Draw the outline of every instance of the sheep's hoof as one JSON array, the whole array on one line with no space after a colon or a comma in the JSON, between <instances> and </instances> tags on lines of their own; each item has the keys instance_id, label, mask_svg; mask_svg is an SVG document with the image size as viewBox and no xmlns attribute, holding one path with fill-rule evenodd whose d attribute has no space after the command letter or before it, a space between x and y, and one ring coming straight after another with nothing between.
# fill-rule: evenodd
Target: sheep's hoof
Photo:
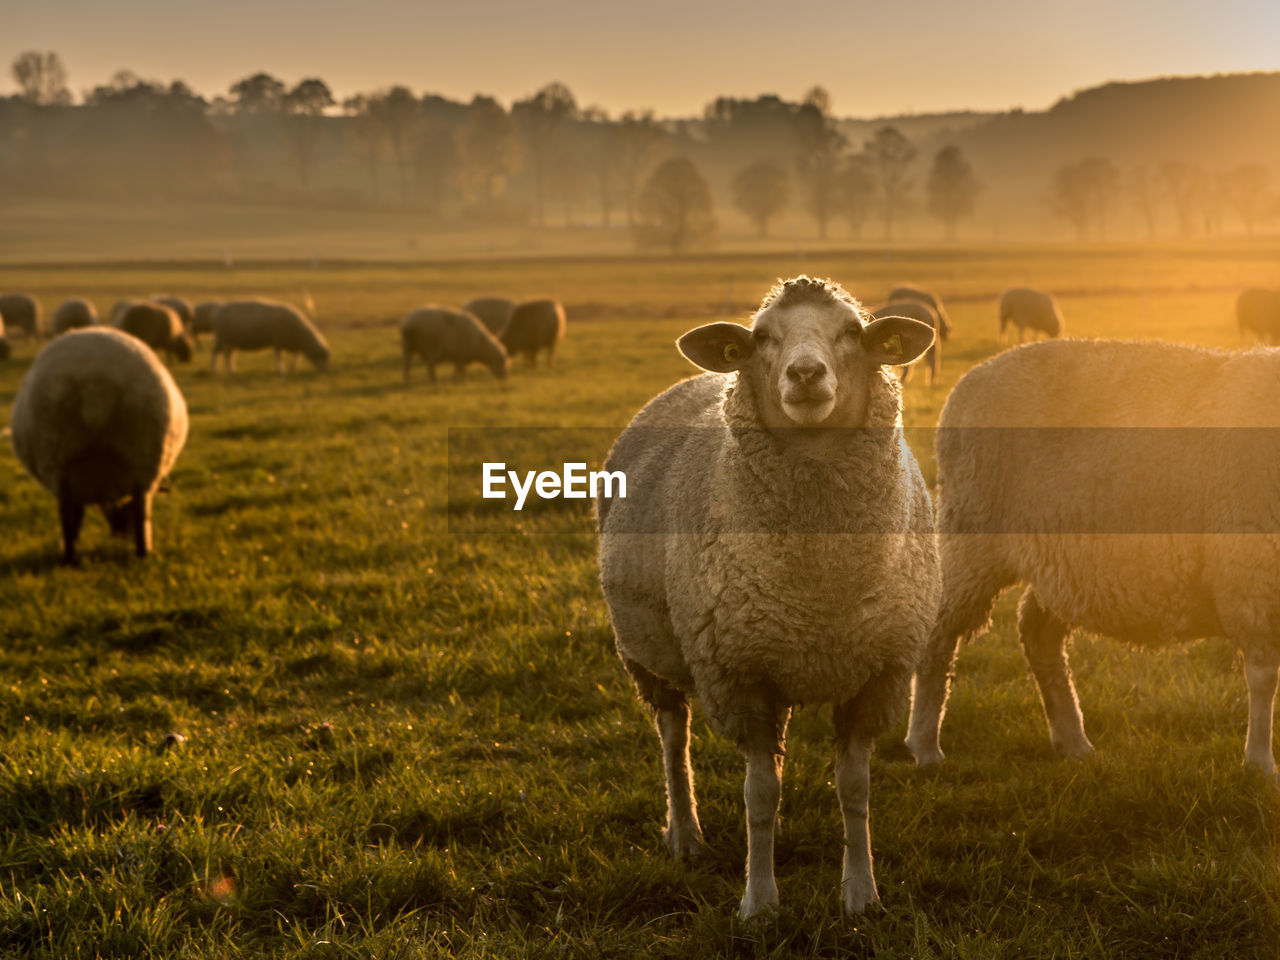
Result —
<instances>
[{"instance_id":1,"label":"sheep's hoof","mask_svg":"<svg viewBox=\"0 0 1280 960\"><path fill-rule=\"evenodd\" d=\"M741 920L749 922L761 922L776 914L778 907L778 896L775 884L769 889L758 893L749 886L745 893L740 906L739 915Z\"/></svg>"},{"instance_id":2,"label":"sheep's hoof","mask_svg":"<svg viewBox=\"0 0 1280 960\"><path fill-rule=\"evenodd\" d=\"M926 746L914 744L909 739L905 743L913 756L918 767L924 767L935 766L943 762L945 755L937 745Z\"/></svg>"},{"instance_id":3,"label":"sheep's hoof","mask_svg":"<svg viewBox=\"0 0 1280 960\"><path fill-rule=\"evenodd\" d=\"M857 889L853 883L844 883L842 887L842 902L844 913L849 916L860 916L869 912L877 912L883 910L883 906L873 882L869 892L865 888Z\"/></svg>"},{"instance_id":4,"label":"sheep's hoof","mask_svg":"<svg viewBox=\"0 0 1280 960\"><path fill-rule=\"evenodd\" d=\"M1087 737L1069 742L1053 740L1052 744L1057 753L1066 760L1082 760L1094 756L1097 752Z\"/></svg>"},{"instance_id":5,"label":"sheep's hoof","mask_svg":"<svg viewBox=\"0 0 1280 960\"><path fill-rule=\"evenodd\" d=\"M679 861L695 861L704 855L706 851L706 845L700 830L677 831L670 828L664 831L664 841L672 856Z\"/></svg>"}]
</instances>

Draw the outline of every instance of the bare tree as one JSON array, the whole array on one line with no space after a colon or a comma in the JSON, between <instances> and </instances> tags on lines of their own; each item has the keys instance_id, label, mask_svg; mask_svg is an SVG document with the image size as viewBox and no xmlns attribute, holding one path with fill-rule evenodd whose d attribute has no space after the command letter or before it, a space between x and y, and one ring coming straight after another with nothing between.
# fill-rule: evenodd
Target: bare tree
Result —
<instances>
[{"instance_id":1,"label":"bare tree","mask_svg":"<svg viewBox=\"0 0 1280 960\"><path fill-rule=\"evenodd\" d=\"M231 85L229 91L237 112L254 114L273 113L281 111L286 91L285 83L262 71L244 78Z\"/></svg>"},{"instance_id":2,"label":"bare tree","mask_svg":"<svg viewBox=\"0 0 1280 960\"><path fill-rule=\"evenodd\" d=\"M321 119L326 109L335 104L331 91L323 81L317 78L309 78L301 81L283 97L282 104L286 113L290 115L290 128L291 143L301 185L305 190L309 185L320 130Z\"/></svg>"},{"instance_id":3,"label":"bare tree","mask_svg":"<svg viewBox=\"0 0 1280 960\"><path fill-rule=\"evenodd\" d=\"M894 221L905 208L907 195L914 182L908 178L908 171L916 156L916 149L904 135L894 127L888 126L880 129L872 139L866 142L864 149L877 185L884 225L884 240L891 241Z\"/></svg>"},{"instance_id":4,"label":"bare tree","mask_svg":"<svg viewBox=\"0 0 1280 960\"><path fill-rule=\"evenodd\" d=\"M1119 189L1119 173L1111 162L1103 158L1091 157L1074 164L1061 166L1054 173L1051 190L1051 201L1056 213L1071 222L1076 231L1078 240L1092 235L1100 238L1105 237L1109 211L1114 207Z\"/></svg>"},{"instance_id":5,"label":"bare tree","mask_svg":"<svg viewBox=\"0 0 1280 960\"><path fill-rule=\"evenodd\" d=\"M540 226L545 225L545 200L550 164L564 157L557 157L562 151L566 125L579 114L576 101L570 90L563 83L553 82L544 87L531 97L512 105L511 116L520 135L528 158L534 183L534 206L535 222Z\"/></svg>"},{"instance_id":6,"label":"bare tree","mask_svg":"<svg viewBox=\"0 0 1280 960\"><path fill-rule=\"evenodd\" d=\"M942 148L937 153L927 182L928 206L931 213L944 223L947 240L955 240L958 220L972 215L976 198L982 187L958 146L950 145Z\"/></svg>"},{"instance_id":7,"label":"bare tree","mask_svg":"<svg viewBox=\"0 0 1280 960\"><path fill-rule=\"evenodd\" d=\"M1161 165L1159 177L1164 192L1173 207L1181 235L1191 235L1197 232L1197 228L1207 231L1207 210L1210 198L1210 187L1208 174L1201 167L1181 161L1170 161Z\"/></svg>"},{"instance_id":8,"label":"bare tree","mask_svg":"<svg viewBox=\"0 0 1280 960\"><path fill-rule=\"evenodd\" d=\"M507 178L515 168L518 155L511 118L495 99L478 94L470 104L467 117L458 131L458 145L464 176L464 188L472 202L490 206L505 192Z\"/></svg>"},{"instance_id":9,"label":"bare tree","mask_svg":"<svg viewBox=\"0 0 1280 960\"><path fill-rule=\"evenodd\" d=\"M601 224L606 228L610 226L613 208L620 192L622 152L624 147L620 125L612 123L605 108L593 106L582 109L576 137L576 149L588 158L587 165L594 183L597 200L600 206Z\"/></svg>"},{"instance_id":10,"label":"bare tree","mask_svg":"<svg viewBox=\"0 0 1280 960\"><path fill-rule=\"evenodd\" d=\"M64 106L71 104L71 94L67 87L67 73L57 53L51 51L43 53L35 51L27 51L18 55L11 64L11 74L20 91L19 97L32 104L40 106Z\"/></svg>"},{"instance_id":11,"label":"bare tree","mask_svg":"<svg viewBox=\"0 0 1280 960\"><path fill-rule=\"evenodd\" d=\"M785 169L771 160L760 160L742 168L735 174L731 185L734 205L754 223L761 238L768 236L769 221L784 209L790 198L790 190Z\"/></svg>"},{"instance_id":12,"label":"bare tree","mask_svg":"<svg viewBox=\"0 0 1280 960\"><path fill-rule=\"evenodd\" d=\"M1158 193L1156 179L1150 167L1144 164L1134 167L1130 172L1127 183L1131 201L1145 228L1148 239L1154 239L1156 232Z\"/></svg>"},{"instance_id":13,"label":"bare tree","mask_svg":"<svg viewBox=\"0 0 1280 960\"><path fill-rule=\"evenodd\" d=\"M796 138L799 148L796 163L797 171L804 185L806 206L817 222L819 237L825 240L829 220L837 199L839 174L847 140L823 110L823 102L820 97L817 102L807 102L798 108L795 115Z\"/></svg>"},{"instance_id":14,"label":"bare tree","mask_svg":"<svg viewBox=\"0 0 1280 960\"><path fill-rule=\"evenodd\" d=\"M343 102L344 111L350 119L349 131L367 165L371 201L376 203L380 197L379 180L379 168L382 151L386 141L386 132L380 120L370 110L370 98L362 93L346 98Z\"/></svg>"},{"instance_id":15,"label":"bare tree","mask_svg":"<svg viewBox=\"0 0 1280 960\"><path fill-rule=\"evenodd\" d=\"M863 227L873 211L876 194L876 182L871 170L871 162L866 154L861 153L849 157L840 173L838 194L840 211L848 222L854 238L861 238Z\"/></svg>"},{"instance_id":16,"label":"bare tree","mask_svg":"<svg viewBox=\"0 0 1280 960\"><path fill-rule=\"evenodd\" d=\"M1270 172L1265 165L1258 163L1240 164L1220 176L1218 194L1240 219L1247 232L1252 234L1258 220L1264 216L1270 197Z\"/></svg>"},{"instance_id":17,"label":"bare tree","mask_svg":"<svg viewBox=\"0 0 1280 960\"><path fill-rule=\"evenodd\" d=\"M409 185L410 150L416 128L421 118L420 102L408 88L397 85L370 98L368 105L369 111L382 126L395 163L399 182L401 199L408 199Z\"/></svg>"},{"instance_id":18,"label":"bare tree","mask_svg":"<svg viewBox=\"0 0 1280 960\"><path fill-rule=\"evenodd\" d=\"M666 133L655 120L651 110L639 113L628 111L618 120L619 152L619 173L621 180L621 190L625 203L628 228L633 228L635 224L635 204L642 176L667 138Z\"/></svg>"},{"instance_id":19,"label":"bare tree","mask_svg":"<svg viewBox=\"0 0 1280 960\"><path fill-rule=\"evenodd\" d=\"M675 256L690 248L708 243L715 235L716 225L709 186L689 158L677 155L660 164L646 182L637 200L637 219L634 230L637 243L644 247L666 247Z\"/></svg>"}]
</instances>

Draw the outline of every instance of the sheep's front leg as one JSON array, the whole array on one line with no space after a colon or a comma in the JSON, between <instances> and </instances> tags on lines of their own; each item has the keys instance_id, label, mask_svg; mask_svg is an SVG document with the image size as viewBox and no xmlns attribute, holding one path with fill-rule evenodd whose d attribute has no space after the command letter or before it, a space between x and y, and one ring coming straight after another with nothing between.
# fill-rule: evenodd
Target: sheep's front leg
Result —
<instances>
[{"instance_id":1,"label":"sheep's front leg","mask_svg":"<svg viewBox=\"0 0 1280 960\"><path fill-rule=\"evenodd\" d=\"M744 787L748 845L746 889L740 905L740 917L749 920L775 908L779 902L774 870L774 835L780 800L785 731L790 709L779 707L762 695L755 703L740 747L746 758L746 775Z\"/></svg>"},{"instance_id":2,"label":"sheep's front leg","mask_svg":"<svg viewBox=\"0 0 1280 960\"><path fill-rule=\"evenodd\" d=\"M691 712L687 698L680 696L677 701L657 707L656 721L663 749L668 801L667 827L664 836L668 848L677 859L691 858L701 853L704 848L704 840L697 814L689 749L689 733Z\"/></svg>"},{"instance_id":3,"label":"sheep's front leg","mask_svg":"<svg viewBox=\"0 0 1280 960\"><path fill-rule=\"evenodd\" d=\"M862 914L871 903L880 903L874 878L870 844L869 813L871 737L841 722L841 713L837 710L837 736L835 766L835 784L843 818L844 832L844 851L841 893L843 907L846 914Z\"/></svg>"},{"instance_id":4,"label":"sheep's front leg","mask_svg":"<svg viewBox=\"0 0 1280 960\"><path fill-rule=\"evenodd\" d=\"M1249 714L1245 748L1245 763L1255 765L1269 776L1277 772L1272 750L1273 711L1280 665L1280 651L1272 644L1260 645L1256 644L1246 647L1244 668L1249 697Z\"/></svg>"},{"instance_id":5,"label":"sheep's front leg","mask_svg":"<svg viewBox=\"0 0 1280 960\"><path fill-rule=\"evenodd\" d=\"M135 554L140 558L145 558L152 549L151 505L152 495L149 491L145 491L139 486L135 485L133 496L128 507L132 515L132 520L135 543Z\"/></svg>"},{"instance_id":6,"label":"sheep's front leg","mask_svg":"<svg viewBox=\"0 0 1280 960\"><path fill-rule=\"evenodd\" d=\"M276 374L283 374L283 369L281 351L279 348L274 348L274 368Z\"/></svg>"}]
</instances>

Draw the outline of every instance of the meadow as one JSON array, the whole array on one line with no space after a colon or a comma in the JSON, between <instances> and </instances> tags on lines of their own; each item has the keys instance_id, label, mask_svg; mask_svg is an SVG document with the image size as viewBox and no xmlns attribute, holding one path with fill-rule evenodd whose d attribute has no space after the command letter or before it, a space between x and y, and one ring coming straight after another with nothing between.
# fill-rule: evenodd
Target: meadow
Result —
<instances>
[{"instance_id":1,"label":"meadow","mask_svg":"<svg viewBox=\"0 0 1280 960\"><path fill-rule=\"evenodd\" d=\"M192 411L190 440L155 511L155 555L138 564L94 514L85 523L82 569L59 567L55 502L0 444L0 955L42 957L493 957L1276 958L1280 936L1280 790L1240 765L1246 716L1238 655L1221 639L1143 653L1106 639L1077 636L1073 660L1095 758L1071 764L1054 757L1016 638L1013 591L999 601L993 630L962 650L938 769L915 769L896 728L880 740L872 768L872 840L884 909L852 921L839 916L840 818L831 782L830 709L802 708L791 727L777 846L781 912L760 927L736 920L745 852L741 757L695 714L694 764L709 854L691 866L672 862L660 841L665 809L658 739L617 658L599 589L590 520L529 516L516 533L451 533L447 485L448 427L582 427L607 440L653 394L694 371L672 345L682 331L711 319L744 319L774 279L804 272L833 277L870 302L901 280L932 287L945 297L955 325L939 386L907 385L906 423L930 428L952 382L997 349L994 300L1000 288L1021 283L1059 291L1069 333L1234 345L1233 298L1245 284L1280 286L1280 240L1207 244L993 247L708 256L688 259L578 258L417 263L91 264L0 267L0 289L34 292L49 311L66 295L90 296L104 313L117 298L170 291L194 299L243 293L311 301L335 353L331 373L273 374L269 354L241 355L235 376L209 375L207 341L192 366L174 370ZM520 369L501 384L477 366L464 382L402 384L396 321L409 307L490 293L561 298L570 320L556 369ZM0 371L0 409L8 409L36 345L21 339ZM926 431L919 431L921 460L932 475Z\"/></svg>"}]
</instances>

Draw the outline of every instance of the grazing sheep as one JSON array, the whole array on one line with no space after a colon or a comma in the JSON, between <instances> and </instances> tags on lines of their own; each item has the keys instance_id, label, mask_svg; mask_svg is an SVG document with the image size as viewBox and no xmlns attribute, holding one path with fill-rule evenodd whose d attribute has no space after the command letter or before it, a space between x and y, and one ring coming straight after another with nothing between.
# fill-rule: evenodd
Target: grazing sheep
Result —
<instances>
[{"instance_id":1,"label":"grazing sheep","mask_svg":"<svg viewBox=\"0 0 1280 960\"><path fill-rule=\"evenodd\" d=\"M41 310L38 302L31 295L18 293L0 296L0 316L9 331L22 330L28 338L39 336Z\"/></svg>"},{"instance_id":2,"label":"grazing sheep","mask_svg":"<svg viewBox=\"0 0 1280 960\"><path fill-rule=\"evenodd\" d=\"M1024 330L1028 329L1045 333L1050 338L1060 337L1063 329L1062 315L1053 297L1048 293L1027 288L1018 287L1003 291L999 301L999 339L1003 343L1007 326L1011 324L1017 327L1019 344L1023 341Z\"/></svg>"},{"instance_id":3,"label":"grazing sheep","mask_svg":"<svg viewBox=\"0 0 1280 960\"><path fill-rule=\"evenodd\" d=\"M941 610L917 676L907 743L921 765L942 760L939 735L958 639L984 629L996 594L1019 580L1028 584L1019 608L1018 632L1040 692L1053 746L1070 757L1090 753L1064 644L1072 626L1152 647L1174 640L1223 634L1243 648L1250 707L1244 759L1269 773L1275 770L1271 749L1272 706L1280 663L1280 535L1275 504L1280 491L1275 428L1280 422L1280 352L1226 352L1159 342L1065 340L1029 344L996 356L969 371L958 381L941 414L937 440L939 537L945 590Z\"/></svg>"},{"instance_id":4,"label":"grazing sheep","mask_svg":"<svg viewBox=\"0 0 1280 960\"><path fill-rule=\"evenodd\" d=\"M556 300L545 299L524 302L515 307L509 323L500 338L509 355L524 354L529 367L536 365L536 355L539 350L546 349L548 366L553 365L556 346L564 336L566 320L563 307Z\"/></svg>"},{"instance_id":5,"label":"grazing sheep","mask_svg":"<svg viewBox=\"0 0 1280 960\"><path fill-rule=\"evenodd\" d=\"M11 354L11 347L6 335L6 331L3 313L0 313L0 360L4 360L9 358Z\"/></svg>"},{"instance_id":6,"label":"grazing sheep","mask_svg":"<svg viewBox=\"0 0 1280 960\"><path fill-rule=\"evenodd\" d=\"M510 323L516 306L515 302L511 299L499 297L482 297L473 299L463 305L462 310L472 314L482 321L487 329L496 336L500 336Z\"/></svg>"},{"instance_id":7,"label":"grazing sheep","mask_svg":"<svg viewBox=\"0 0 1280 960\"><path fill-rule=\"evenodd\" d=\"M150 506L155 491L172 467L187 437L188 419L185 402L171 375L145 343L114 329L99 327L67 333L41 350L20 385L12 413L12 441L18 457L29 472L58 499L65 563L76 563L76 545L86 505L100 504L113 533L133 536L136 554L143 558L151 548Z\"/></svg>"},{"instance_id":8,"label":"grazing sheep","mask_svg":"<svg viewBox=\"0 0 1280 960\"><path fill-rule=\"evenodd\" d=\"M205 301L195 306L192 317L191 332L195 335L213 332L213 318L218 309L223 305L223 301Z\"/></svg>"},{"instance_id":9,"label":"grazing sheep","mask_svg":"<svg viewBox=\"0 0 1280 960\"><path fill-rule=\"evenodd\" d=\"M941 299L931 292L923 288L909 284L900 284L891 290L886 300L890 303L900 301L918 301L928 304L937 314L938 322L936 326L940 339L944 341L948 339L951 331L951 323Z\"/></svg>"},{"instance_id":10,"label":"grazing sheep","mask_svg":"<svg viewBox=\"0 0 1280 960\"><path fill-rule=\"evenodd\" d=\"M135 304L145 301L130 299L122 299L114 302L110 310L108 317L108 323L114 327L119 327L121 319L126 311Z\"/></svg>"},{"instance_id":11,"label":"grazing sheep","mask_svg":"<svg viewBox=\"0 0 1280 960\"><path fill-rule=\"evenodd\" d=\"M1273 345L1280 345L1280 291L1256 288L1250 288L1242 292L1238 298L1236 308L1238 325L1242 341L1251 333L1262 343Z\"/></svg>"},{"instance_id":12,"label":"grazing sheep","mask_svg":"<svg viewBox=\"0 0 1280 960\"><path fill-rule=\"evenodd\" d=\"M189 301L180 297L167 295L152 297L153 301L169 308L175 313L181 322L184 330L188 333L192 332L194 313L192 305Z\"/></svg>"},{"instance_id":13,"label":"grazing sheep","mask_svg":"<svg viewBox=\"0 0 1280 960\"><path fill-rule=\"evenodd\" d=\"M214 340L212 351L212 370L216 372L219 353L225 353L227 372L234 370L234 351L273 348L275 353L275 370L282 373L281 352L290 353L290 371L295 368L297 354L301 353L320 371L327 370L330 354L328 344L315 326L297 309L287 304L262 300L244 300L225 303L215 312L213 320Z\"/></svg>"},{"instance_id":14,"label":"grazing sheep","mask_svg":"<svg viewBox=\"0 0 1280 960\"><path fill-rule=\"evenodd\" d=\"M170 360L174 358L185 363L192 360L192 343L178 314L170 307L157 301L153 302L134 302L124 310L117 323L118 329L137 337L157 352L163 351Z\"/></svg>"},{"instance_id":15,"label":"grazing sheep","mask_svg":"<svg viewBox=\"0 0 1280 960\"><path fill-rule=\"evenodd\" d=\"M56 336L71 330L92 326L99 323L99 319L96 309L92 303L83 299L70 299L61 304L55 311L50 322L50 334Z\"/></svg>"},{"instance_id":16,"label":"grazing sheep","mask_svg":"<svg viewBox=\"0 0 1280 960\"><path fill-rule=\"evenodd\" d=\"M436 383L435 365L442 362L455 363L456 379L465 377L465 366L472 362L483 363L498 379L505 379L509 369L509 359L505 348L472 314L432 306L412 311L401 322L401 335L405 384L408 385L412 356L416 353L426 364L430 383Z\"/></svg>"},{"instance_id":17,"label":"grazing sheep","mask_svg":"<svg viewBox=\"0 0 1280 960\"><path fill-rule=\"evenodd\" d=\"M872 869L867 814L871 744L906 704L911 674L934 619L940 587L929 494L903 436L900 387L884 366L909 362L928 349L933 329L910 319L869 320L852 297L834 283L801 277L773 287L749 327L717 322L688 332L678 342L683 355L710 372L677 384L647 404L615 442L605 468L626 473L627 498L599 501L601 579L621 657L641 697L653 711L662 742L668 794L667 847L679 857L702 848L688 753L690 694L699 698L713 727L736 743L746 758L747 882L740 913L749 919L777 904L772 850L786 729L793 703L835 703L836 786L846 829L841 903L853 914L878 900Z\"/></svg>"},{"instance_id":18,"label":"grazing sheep","mask_svg":"<svg viewBox=\"0 0 1280 960\"><path fill-rule=\"evenodd\" d=\"M926 381L929 386L936 384L940 373L941 353L941 340L946 338L942 333L941 316L927 302L907 299L901 299L879 307L871 312L872 318L879 319L891 316L902 316L925 323L934 328L936 336L923 358L926 371ZM908 365L899 368L899 378L901 383L906 384L914 366Z\"/></svg>"}]
</instances>

